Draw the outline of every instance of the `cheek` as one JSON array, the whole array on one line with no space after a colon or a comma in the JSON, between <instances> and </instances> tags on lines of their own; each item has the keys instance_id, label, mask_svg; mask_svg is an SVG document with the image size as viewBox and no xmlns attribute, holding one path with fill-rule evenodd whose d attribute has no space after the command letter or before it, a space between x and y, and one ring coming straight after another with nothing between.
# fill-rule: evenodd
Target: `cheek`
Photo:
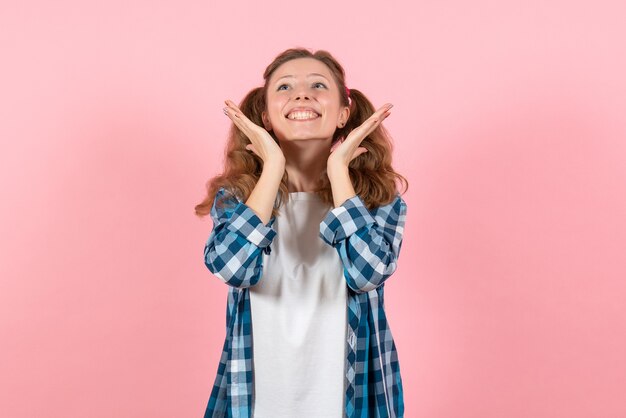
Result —
<instances>
[{"instance_id":1,"label":"cheek","mask_svg":"<svg viewBox=\"0 0 626 418\"><path fill-rule=\"evenodd\" d=\"M269 115L272 120L272 121L276 121L276 119L282 119L283 117L282 113L283 109L283 104L279 102L272 102L268 107L268 111Z\"/></svg>"}]
</instances>

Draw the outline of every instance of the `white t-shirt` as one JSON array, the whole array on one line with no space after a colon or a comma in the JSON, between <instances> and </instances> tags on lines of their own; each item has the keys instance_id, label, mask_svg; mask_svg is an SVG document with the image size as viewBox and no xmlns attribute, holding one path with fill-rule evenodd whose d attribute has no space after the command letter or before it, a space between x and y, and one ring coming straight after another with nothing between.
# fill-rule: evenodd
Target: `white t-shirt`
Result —
<instances>
[{"instance_id":1,"label":"white t-shirt","mask_svg":"<svg viewBox=\"0 0 626 418\"><path fill-rule=\"evenodd\" d=\"M289 202L283 202L274 224L277 233L272 242L270 255L263 253L263 275L257 285L250 287L254 373L253 418L342 418L344 414L344 396L347 292L342 263L336 250L319 238L319 225L331 208L312 192L291 192Z\"/></svg>"}]
</instances>

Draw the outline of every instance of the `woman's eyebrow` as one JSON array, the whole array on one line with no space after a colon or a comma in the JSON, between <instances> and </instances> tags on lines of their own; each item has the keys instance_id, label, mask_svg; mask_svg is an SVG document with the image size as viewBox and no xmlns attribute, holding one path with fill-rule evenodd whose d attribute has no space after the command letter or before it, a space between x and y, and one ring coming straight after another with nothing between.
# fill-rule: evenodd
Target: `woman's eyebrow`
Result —
<instances>
[{"instance_id":1,"label":"woman's eyebrow","mask_svg":"<svg viewBox=\"0 0 626 418\"><path fill-rule=\"evenodd\" d=\"M319 76L324 78L328 80L324 75L317 73L310 73L309 75L308 73L308 77L315 76ZM294 78L294 76L292 75L286 75L281 77L277 80L277 81L283 78Z\"/></svg>"}]
</instances>

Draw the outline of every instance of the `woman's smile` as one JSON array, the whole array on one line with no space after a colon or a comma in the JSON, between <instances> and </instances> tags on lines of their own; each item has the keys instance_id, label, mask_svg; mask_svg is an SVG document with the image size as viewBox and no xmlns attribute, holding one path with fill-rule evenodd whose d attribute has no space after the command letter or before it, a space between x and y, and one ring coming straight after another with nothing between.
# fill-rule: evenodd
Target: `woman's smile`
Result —
<instances>
[{"instance_id":1,"label":"woman's smile","mask_svg":"<svg viewBox=\"0 0 626 418\"><path fill-rule=\"evenodd\" d=\"M291 120L310 120L317 119L320 115L317 110L311 107L306 107L301 106L292 108L287 114L286 117Z\"/></svg>"},{"instance_id":2,"label":"woman's smile","mask_svg":"<svg viewBox=\"0 0 626 418\"><path fill-rule=\"evenodd\" d=\"M317 113L310 111L295 111L290 113L287 117L289 119L295 121L309 121L317 119L320 117Z\"/></svg>"}]
</instances>

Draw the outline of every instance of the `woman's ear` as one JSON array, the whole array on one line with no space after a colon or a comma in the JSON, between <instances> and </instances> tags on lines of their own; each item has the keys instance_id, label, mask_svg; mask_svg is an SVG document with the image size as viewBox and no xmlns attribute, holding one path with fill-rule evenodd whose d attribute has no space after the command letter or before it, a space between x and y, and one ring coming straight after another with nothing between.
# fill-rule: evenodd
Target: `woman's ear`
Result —
<instances>
[{"instance_id":1,"label":"woman's ear","mask_svg":"<svg viewBox=\"0 0 626 418\"><path fill-rule=\"evenodd\" d=\"M342 110L340 114L338 128L342 128L346 125L350 115L350 111L349 107L345 106Z\"/></svg>"},{"instance_id":2,"label":"woman's ear","mask_svg":"<svg viewBox=\"0 0 626 418\"><path fill-rule=\"evenodd\" d=\"M264 126L264 127L268 132L272 130L271 123L267 115L267 113L268 112L264 111L262 113L262 119Z\"/></svg>"}]
</instances>

